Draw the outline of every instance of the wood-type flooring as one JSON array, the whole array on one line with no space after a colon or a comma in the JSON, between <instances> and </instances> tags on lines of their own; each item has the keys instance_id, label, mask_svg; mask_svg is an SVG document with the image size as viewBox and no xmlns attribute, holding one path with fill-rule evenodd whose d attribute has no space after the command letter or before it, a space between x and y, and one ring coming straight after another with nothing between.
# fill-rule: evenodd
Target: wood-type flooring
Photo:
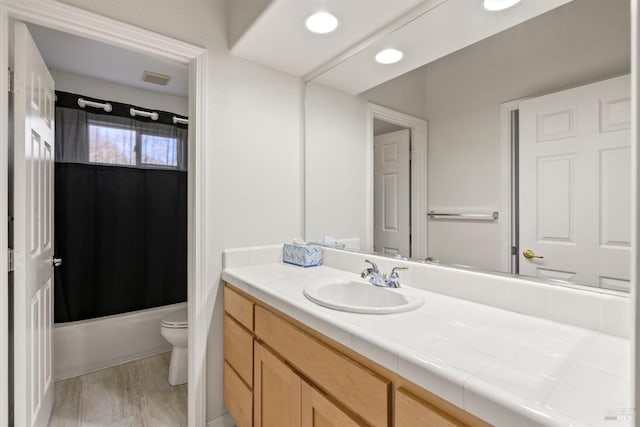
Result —
<instances>
[{"instance_id":1,"label":"wood-type flooring","mask_svg":"<svg viewBox=\"0 0 640 427\"><path fill-rule=\"evenodd\" d=\"M124 364L65 380L55 383L55 395L56 401L50 421L49 427L100 427L104 426L141 427L178 427L187 425L187 384L176 386L170 386L166 380L171 353L164 353L159 355Z\"/></svg>"}]
</instances>

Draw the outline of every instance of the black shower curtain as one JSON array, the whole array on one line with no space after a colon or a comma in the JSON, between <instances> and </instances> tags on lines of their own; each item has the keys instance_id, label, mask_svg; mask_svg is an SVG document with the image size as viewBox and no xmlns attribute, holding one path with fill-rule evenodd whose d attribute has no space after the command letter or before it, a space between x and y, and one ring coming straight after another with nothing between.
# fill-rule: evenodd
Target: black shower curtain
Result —
<instances>
[{"instance_id":1,"label":"black shower curtain","mask_svg":"<svg viewBox=\"0 0 640 427\"><path fill-rule=\"evenodd\" d=\"M99 317L186 301L187 297L187 176L186 170L141 168L67 162L55 162L55 254L64 260L62 265L55 269L55 301L54 310L56 323Z\"/></svg>"}]
</instances>

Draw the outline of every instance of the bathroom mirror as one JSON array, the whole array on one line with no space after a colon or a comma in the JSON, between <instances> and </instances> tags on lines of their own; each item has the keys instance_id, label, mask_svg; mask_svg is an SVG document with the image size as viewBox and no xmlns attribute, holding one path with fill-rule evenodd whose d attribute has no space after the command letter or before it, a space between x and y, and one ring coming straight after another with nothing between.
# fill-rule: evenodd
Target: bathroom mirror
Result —
<instances>
[{"instance_id":1,"label":"bathroom mirror","mask_svg":"<svg viewBox=\"0 0 640 427\"><path fill-rule=\"evenodd\" d=\"M355 95L312 81L306 85L305 199L306 239L313 242L327 235L359 240L360 250L471 267L484 270L533 276L550 282L583 285L598 291L628 292L630 269L631 183L630 134L630 6L628 0L575 0ZM372 58L369 69L389 65L376 64Z\"/></svg>"}]
</instances>

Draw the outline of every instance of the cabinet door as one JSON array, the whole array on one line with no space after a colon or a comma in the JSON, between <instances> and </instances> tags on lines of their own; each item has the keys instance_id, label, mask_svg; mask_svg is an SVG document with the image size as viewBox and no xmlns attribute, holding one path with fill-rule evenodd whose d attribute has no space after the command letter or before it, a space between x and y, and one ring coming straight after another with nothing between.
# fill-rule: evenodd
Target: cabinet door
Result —
<instances>
[{"instance_id":1,"label":"cabinet door","mask_svg":"<svg viewBox=\"0 0 640 427\"><path fill-rule=\"evenodd\" d=\"M409 392L399 388L395 393L395 409L394 413L395 423L395 427L464 427L464 424L440 410L413 395Z\"/></svg>"},{"instance_id":2,"label":"cabinet door","mask_svg":"<svg viewBox=\"0 0 640 427\"><path fill-rule=\"evenodd\" d=\"M256 342L254 352L254 427L299 427L301 422L301 379L286 365L272 353L263 346Z\"/></svg>"},{"instance_id":3,"label":"cabinet door","mask_svg":"<svg viewBox=\"0 0 640 427\"><path fill-rule=\"evenodd\" d=\"M317 390L303 381L302 386L302 427L358 427L366 425L353 418Z\"/></svg>"},{"instance_id":4,"label":"cabinet door","mask_svg":"<svg viewBox=\"0 0 640 427\"><path fill-rule=\"evenodd\" d=\"M247 385L251 388L253 387L253 336L248 332L230 316L226 314L224 316L224 358L239 375Z\"/></svg>"},{"instance_id":5,"label":"cabinet door","mask_svg":"<svg viewBox=\"0 0 640 427\"><path fill-rule=\"evenodd\" d=\"M310 335L281 317L268 310L258 306L255 310L255 334L299 372L350 410L369 424L376 427L387 427L389 423L389 381L364 367L335 349Z\"/></svg>"},{"instance_id":6,"label":"cabinet door","mask_svg":"<svg viewBox=\"0 0 640 427\"><path fill-rule=\"evenodd\" d=\"M229 412L237 424L237 427L252 427L252 417L253 397L251 391L227 362L225 360L224 365L224 402Z\"/></svg>"}]
</instances>

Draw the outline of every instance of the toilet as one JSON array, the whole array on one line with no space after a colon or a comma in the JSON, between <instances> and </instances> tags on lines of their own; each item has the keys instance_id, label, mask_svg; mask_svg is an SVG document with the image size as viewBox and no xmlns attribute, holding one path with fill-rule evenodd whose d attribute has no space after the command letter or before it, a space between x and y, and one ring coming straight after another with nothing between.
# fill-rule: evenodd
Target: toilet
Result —
<instances>
[{"instance_id":1,"label":"toilet","mask_svg":"<svg viewBox=\"0 0 640 427\"><path fill-rule=\"evenodd\" d=\"M168 382L173 386L187 383L188 375L188 320L187 307L185 307L173 312L163 319L161 323L161 335L173 346L168 375Z\"/></svg>"}]
</instances>

